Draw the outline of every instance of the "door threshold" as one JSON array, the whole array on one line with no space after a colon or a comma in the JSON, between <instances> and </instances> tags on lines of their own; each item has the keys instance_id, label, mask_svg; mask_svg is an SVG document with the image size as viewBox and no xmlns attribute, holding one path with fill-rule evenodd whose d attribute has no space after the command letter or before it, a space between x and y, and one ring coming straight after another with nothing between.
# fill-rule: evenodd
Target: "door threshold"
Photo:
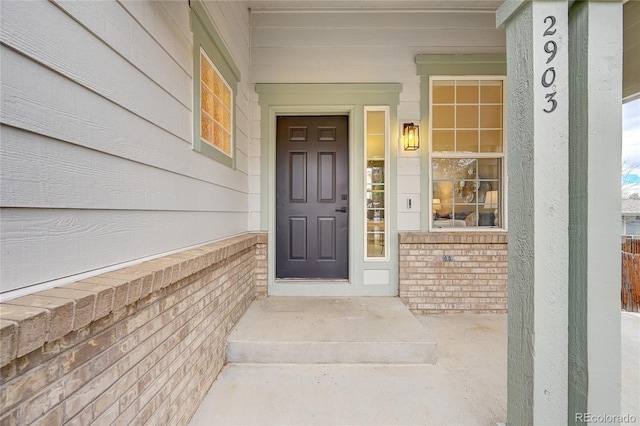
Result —
<instances>
[{"instance_id":1,"label":"door threshold","mask_svg":"<svg viewBox=\"0 0 640 426\"><path fill-rule=\"evenodd\" d=\"M273 281L277 284L327 284L348 285L350 280L346 279L335 279L313 278L278 278Z\"/></svg>"},{"instance_id":2,"label":"door threshold","mask_svg":"<svg viewBox=\"0 0 640 426\"><path fill-rule=\"evenodd\" d=\"M354 295L354 286L347 280L305 279L276 279L268 288L268 295L273 296L347 296Z\"/></svg>"},{"instance_id":3,"label":"door threshold","mask_svg":"<svg viewBox=\"0 0 640 426\"><path fill-rule=\"evenodd\" d=\"M268 287L267 292L269 296L363 296L397 296L397 294L390 294L388 286L384 285L380 286L375 285L357 286L350 280L342 279L276 279Z\"/></svg>"}]
</instances>

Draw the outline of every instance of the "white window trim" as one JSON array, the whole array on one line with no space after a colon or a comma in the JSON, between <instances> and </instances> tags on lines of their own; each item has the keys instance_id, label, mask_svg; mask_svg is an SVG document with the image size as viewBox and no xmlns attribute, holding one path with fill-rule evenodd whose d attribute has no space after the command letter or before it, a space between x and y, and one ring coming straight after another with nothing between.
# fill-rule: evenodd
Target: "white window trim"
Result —
<instances>
[{"instance_id":1,"label":"white window trim","mask_svg":"<svg viewBox=\"0 0 640 426\"><path fill-rule=\"evenodd\" d=\"M462 153L452 152L434 154L432 148L432 125L428 130L428 212L428 232L506 232L508 228L508 222L507 207L508 199L506 190L508 185L507 178L507 105L506 101L507 85L507 75L496 75L470 74L468 75L428 75L429 93L428 105L429 117L433 117L433 105L432 101L434 80L501 80L503 84L503 91L502 128L503 132L502 141L502 152L498 153L494 152L487 153L477 152ZM500 213L501 217L499 226L448 227L434 227L433 210L433 173L432 160L438 158L471 158L478 159L487 158L491 159L498 158L502 159L500 192L499 197L502 202Z\"/></svg>"},{"instance_id":2,"label":"white window trim","mask_svg":"<svg viewBox=\"0 0 640 426\"><path fill-rule=\"evenodd\" d=\"M364 231L364 260L368 262L389 262L389 244L390 216L389 209L390 177L390 108L387 106L364 106L364 126L363 133L365 138L364 145L363 167L364 173L363 180L364 184L362 201L363 205ZM385 126L384 151L385 155L384 176L384 210L385 214L384 247L384 256L378 257L371 257L367 256L368 250L367 194L367 190L366 174L368 158L366 136L367 138L367 113L371 111L381 111L385 113Z\"/></svg>"}]
</instances>

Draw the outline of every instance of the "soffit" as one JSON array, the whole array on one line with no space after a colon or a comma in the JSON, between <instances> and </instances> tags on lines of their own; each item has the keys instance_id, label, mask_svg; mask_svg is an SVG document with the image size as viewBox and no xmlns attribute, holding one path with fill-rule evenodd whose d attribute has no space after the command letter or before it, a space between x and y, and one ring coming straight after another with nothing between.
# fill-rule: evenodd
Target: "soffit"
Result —
<instances>
[{"instance_id":1,"label":"soffit","mask_svg":"<svg viewBox=\"0 0 640 426\"><path fill-rule=\"evenodd\" d=\"M495 11L503 2L503 0L245 0L246 5L253 11L265 11L282 12L290 10L325 11L331 10L340 11L378 11L401 10L449 10L472 11Z\"/></svg>"}]
</instances>

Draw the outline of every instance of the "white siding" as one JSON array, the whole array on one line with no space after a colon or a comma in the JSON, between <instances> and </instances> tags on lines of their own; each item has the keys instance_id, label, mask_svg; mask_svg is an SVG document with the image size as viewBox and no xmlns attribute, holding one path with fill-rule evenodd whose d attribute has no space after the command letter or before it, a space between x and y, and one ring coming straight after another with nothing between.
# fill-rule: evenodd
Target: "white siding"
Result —
<instances>
[{"instance_id":1,"label":"white siding","mask_svg":"<svg viewBox=\"0 0 640 426\"><path fill-rule=\"evenodd\" d=\"M421 194L422 187L420 178L421 172L420 156L407 156L398 158L397 177L398 219L397 224L399 231L420 231Z\"/></svg>"},{"instance_id":2,"label":"white siding","mask_svg":"<svg viewBox=\"0 0 640 426\"><path fill-rule=\"evenodd\" d=\"M75 1L1 2L1 141L0 145L1 265L1 292L5 292L246 232L249 224L249 151L250 97L254 87L249 84L249 12L240 2L208 2L209 14L243 76L238 86L236 110L236 169L230 169L192 150L192 38L188 2L122 1L79 2Z\"/></svg>"},{"instance_id":3,"label":"white siding","mask_svg":"<svg viewBox=\"0 0 640 426\"><path fill-rule=\"evenodd\" d=\"M268 12L252 12L252 78L255 83L364 82L385 82L418 83L414 56L423 53L499 53L505 51L505 40L504 31L495 29L495 15L491 13L435 12L422 11L400 12L381 11L365 13L341 12L324 13L311 11L282 13Z\"/></svg>"},{"instance_id":4,"label":"white siding","mask_svg":"<svg viewBox=\"0 0 640 426\"><path fill-rule=\"evenodd\" d=\"M395 10L354 11L256 11L251 14L251 66L252 80L256 83L399 83L403 85L398 112L398 122L420 121L420 83L416 68L415 55L423 54L505 53L505 32L495 28L495 14L491 12L435 11L418 10L412 11ZM420 230L420 190L427 177L420 175L419 152L411 154L401 154L398 160L397 175L398 230ZM252 137L257 138L260 130L259 115L255 113ZM255 147L254 155L259 155L259 139L251 139ZM412 209L407 208L407 198L412 198ZM421 123L425 135L428 123ZM424 135L422 149L428 149ZM259 175L259 161L255 161L256 167ZM398 140L393 134L391 141Z\"/></svg>"}]
</instances>

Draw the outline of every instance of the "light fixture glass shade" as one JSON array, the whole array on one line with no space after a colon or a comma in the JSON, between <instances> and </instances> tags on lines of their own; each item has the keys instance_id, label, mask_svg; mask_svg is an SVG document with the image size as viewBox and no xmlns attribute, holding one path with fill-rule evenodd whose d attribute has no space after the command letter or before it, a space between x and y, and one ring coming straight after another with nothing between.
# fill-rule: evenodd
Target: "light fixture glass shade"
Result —
<instances>
[{"instance_id":1,"label":"light fixture glass shade","mask_svg":"<svg viewBox=\"0 0 640 426\"><path fill-rule=\"evenodd\" d=\"M488 191L486 192L485 201L485 205L484 203L485 208L490 208L497 209L498 207L498 191Z\"/></svg>"},{"instance_id":2,"label":"light fixture glass shade","mask_svg":"<svg viewBox=\"0 0 640 426\"><path fill-rule=\"evenodd\" d=\"M420 145L419 138L419 126L412 123L406 123L403 125L403 129L404 151L414 151L418 149Z\"/></svg>"}]
</instances>

